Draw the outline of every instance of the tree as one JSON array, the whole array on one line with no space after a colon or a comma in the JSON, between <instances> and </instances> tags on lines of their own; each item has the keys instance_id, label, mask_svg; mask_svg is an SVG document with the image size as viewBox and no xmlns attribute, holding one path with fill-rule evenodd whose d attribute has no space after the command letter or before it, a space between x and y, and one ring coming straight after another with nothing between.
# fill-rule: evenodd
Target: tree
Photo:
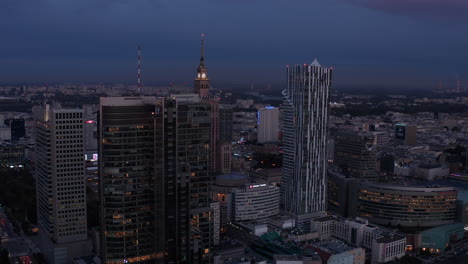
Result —
<instances>
[{"instance_id":1,"label":"tree","mask_svg":"<svg viewBox=\"0 0 468 264\"><path fill-rule=\"evenodd\" d=\"M9 254L7 249L5 248L1 251L0 256L0 264L10 264Z\"/></svg>"}]
</instances>

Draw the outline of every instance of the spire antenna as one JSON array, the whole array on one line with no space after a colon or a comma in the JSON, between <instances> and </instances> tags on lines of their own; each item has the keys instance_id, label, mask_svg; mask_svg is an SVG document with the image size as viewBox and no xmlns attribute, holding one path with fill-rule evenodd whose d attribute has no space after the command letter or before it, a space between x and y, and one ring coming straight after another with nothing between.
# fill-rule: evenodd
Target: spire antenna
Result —
<instances>
[{"instance_id":1,"label":"spire antenna","mask_svg":"<svg viewBox=\"0 0 468 264\"><path fill-rule=\"evenodd\" d=\"M138 95L140 95L141 89L141 48L139 44L138 47L138 58L137 64L138 62L137 71L137 91Z\"/></svg>"},{"instance_id":2,"label":"spire antenna","mask_svg":"<svg viewBox=\"0 0 468 264\"><path fill-rule=\"evenodd\" d=\"M204 68L205 67L204 60L204 42L205 34L202 34L201 37L201 55L200 64L200 68Z\"/></svg>"}]
</instances>

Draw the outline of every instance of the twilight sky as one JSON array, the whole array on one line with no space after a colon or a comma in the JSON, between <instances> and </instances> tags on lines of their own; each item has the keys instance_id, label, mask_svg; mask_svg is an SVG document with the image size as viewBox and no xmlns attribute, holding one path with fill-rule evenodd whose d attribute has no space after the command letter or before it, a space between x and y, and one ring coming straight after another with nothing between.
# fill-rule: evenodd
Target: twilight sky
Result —
<instances>
[{"instance_id":1,"label":"twilight sky","mask_svg":"<svg viewBox=\"0 0 468 264\"><path fill-rule=\"evenodd\" d=\"M142 81L147 83L192 82L199 57L200 33L206 33L206 62L215 87L247 85L251 83L281 85L285 79L284 68L286 64L310 63L316 57L323 66L335 67L335 88L360 87L382 89L390 87L405 88L434 88L439 80L444 80L445 86L454 85L457 78L468 81L468 1L462 0L81 0L0 0L0 82L47 81L132 81L136 79L136 45L142 45Z\"/></svg>"}]
</instances>

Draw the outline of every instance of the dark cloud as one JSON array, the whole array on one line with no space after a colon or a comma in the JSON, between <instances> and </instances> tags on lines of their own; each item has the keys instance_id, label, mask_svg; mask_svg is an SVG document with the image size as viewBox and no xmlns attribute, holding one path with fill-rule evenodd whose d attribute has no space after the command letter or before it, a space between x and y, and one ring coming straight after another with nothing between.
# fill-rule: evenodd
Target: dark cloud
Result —
<instances>
[{"instance_id":1,"label":"dark cloud","mask_svg":"<svg viewBox=\"0 0 468 264\"><path fill-rule=\"evenodd\" d=\"M357 3L376 9L383 10L383 11L397 13L406 15L448 20L464 20L468 21L468 0L351 0Z\"/></svg>"}]
</instances>

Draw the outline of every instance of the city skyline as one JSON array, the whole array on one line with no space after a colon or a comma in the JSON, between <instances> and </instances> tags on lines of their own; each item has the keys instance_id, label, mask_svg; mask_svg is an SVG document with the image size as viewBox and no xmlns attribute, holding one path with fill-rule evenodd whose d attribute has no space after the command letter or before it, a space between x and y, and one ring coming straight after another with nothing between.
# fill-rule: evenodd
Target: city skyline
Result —
<instances>
[{"instance_id":1,"label":"city skyline","mask_svg":"<svg viewBox=\"0 0 468 264\"><path fill-rule=\"evenodd\" d=\"M78 0L0 0L0 29L4 37L0 43L0 138L0 264L374 264L468 264L468 72L467 53L468 0Z\"/></svg>"},{"instance_id":2,"label":"city skyline","mask_svg":"<svg viewBox=\"0 0 468 264\"><path fill-rule=\"evenodd\" d=\"M468 10L467 4L457 0L445 1L443 5L433 1L426 1L423 9L419 0L386 2L381 0L354 1L332 0L325 3L298 0L293 4L280 1L269 1L267 7L265 0L249 1L190 2L146 1L109 1L72 3L68 1L50 1L20 2L3 2L0 7L1 19L8 41L2 43L0 58L4 62L0 68L0 82L53 81L121 81L136 82L136 46L142 45L142 83L190 82L198 54L200 33L207 35L207 56L214 87L243 88L251 83L284 87L285 81L282 74L284 65L295 63L311 63L315 56L340 72L335 82L335 88L371 87L380 88L435 88L441 79L447 88L455 85L456 80L465 78L468 70L463 60L468 39L462 33L468 21L465 16Z\"/></svg>"}]
</instances>

